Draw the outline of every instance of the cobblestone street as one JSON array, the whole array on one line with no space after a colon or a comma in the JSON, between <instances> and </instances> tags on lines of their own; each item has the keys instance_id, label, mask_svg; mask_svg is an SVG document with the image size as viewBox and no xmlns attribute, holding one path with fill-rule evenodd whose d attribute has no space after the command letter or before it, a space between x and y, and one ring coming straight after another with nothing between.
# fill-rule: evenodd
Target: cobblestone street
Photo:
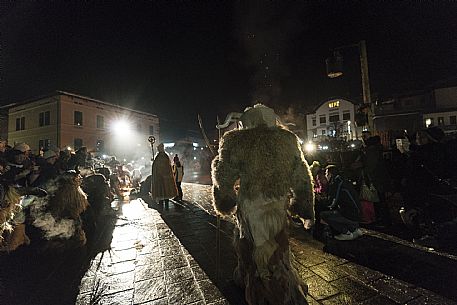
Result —
<instances>
[{"instance_id":1,"label":"cobblestone street","mask_svg":"<svg viewBox=\"0 0 457 305\"><path fill-rule=\"evenodd\" d=\"M122 215L118 220L113 233L112 251L99 254L93 261L90 268L82 279L77 304L89 304L95 300L103 304L244 304L242 293L232 282L231 275L236 262L231 242L233 226L231 222L222 220L220 224L220 262L218 262L217 239L217 220L214 216L210 202L210 187L204 185L184 184L184 204L170 203L169 208L158 206L152 209L139 199L122 205ZM452 301L419 286L405 282L337 256L322 251L322 244L311 239L307 233L303 234L299 231L292 234L291 247L295 257L294 265L309 286L308 303L314 304L457 304Z\"/></svg>"},{"instance_id":2,"label":"cobblestone street","mask_svg":"<svg viewBox=\"0 0 457 305\"><path fill-rule=\"evenodd\" d=\"M184 188L184 200L180 204L171 200L169 206L149 205L141 199L113 203L113 207L117 212L112 224L105 229L107 238L96 239L86 248L56 256L40 255L31 245L0 257L0 305L13 305L120 304L174 305L179 304L213 305L220 304L245 305L243 291L232 282L232 273L236 265L236 259L232 244L233 228L233 219L220 220L219 227L211 205L210 186L185 183ZM332 241L325 245L311 238L310 234L301 229L292 229L290 243L294 258L293 263L309 287L308 304L361 304L372 305L409 304L456 304L455 258L413 247L406 243L390 239L375 232L365 230L365 236L354 242Z\"/></svg>"}]
</instances>

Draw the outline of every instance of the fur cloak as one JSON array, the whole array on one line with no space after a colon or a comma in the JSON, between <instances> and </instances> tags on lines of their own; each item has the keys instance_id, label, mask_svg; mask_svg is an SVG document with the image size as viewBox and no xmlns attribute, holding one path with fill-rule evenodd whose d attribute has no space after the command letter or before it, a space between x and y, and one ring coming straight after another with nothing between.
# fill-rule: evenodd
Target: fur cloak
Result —
<instances>
[{"instance_id":1,"label":"fur cloak","mask_svg":"<svg viewBox=\"0 0 457 305\"><path fill-rule=\"evenodd\" d=\"M172 169L168 155L164 152L159 152L154 160L152 168L152 180L151 195L154 200L159 200L168 199L176 197L178 193L175 182L173 176Z\"/></svg>"},{"instance_id":2,"label":"fur cloak","mask_svg":"<svg viewBox=\"0 0 457 305\"><path fill-rule=\"evenodd\" d=\"M263 126L250 129L229 131L224 135L219 148L219 154L212 163L213 199L216 211L223 215L230 215L236 212L239 232L235 245L238 257L238 266L235 272L235 281L245 287L247 304L281 305L307 304L305 297L306 286L298 277L289 259L289 247L287 227L287 214L291 209L302 218L314 220L314 197L311 173L299 145L296 135L279 127L270 127Z\"/></svg>"}]
</instances>

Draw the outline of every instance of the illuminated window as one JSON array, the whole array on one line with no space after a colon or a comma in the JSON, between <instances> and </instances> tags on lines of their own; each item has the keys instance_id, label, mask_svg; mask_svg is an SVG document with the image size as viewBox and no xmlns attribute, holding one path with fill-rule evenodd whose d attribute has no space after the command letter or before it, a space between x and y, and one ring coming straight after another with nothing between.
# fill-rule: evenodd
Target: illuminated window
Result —
<instances>
[{"instance_id":1,"label":"illuminated window","mask_svg":"<svg viewBox=\"0 0 457 305\"><path fill-rule=\"evenodd\" d=\"M49 149L50 145L51 144L50 139L42 139L44 140L39 140L39 144L38 147L41 148L45 149Z\"/></svg>"},{"instance_id":2,"label":"illuminated window","mask_svg":"<svg viewBox=\"0 0 457 305\"><path fill-rule=\"evenodd\" d=\"M338 100L336 101L331 102L327 105L329 105L329 108L335 108L339 107L340 101Z\"/></svg>"},{"instance_id":3,"label":"illuminated window","mask_svg":"<svg viewBox=\"0 0 457 305\"><path fill-rule=\"evenodd\" d=\"M439 126L443 126L444 124L444 117L438 117L438 123L437 121L438 125Z\"/></svg>"},{"instance_id":4,"label":"illuminated window","mask_svg":"<svg viewBox=\"0 0 457 305\"><path fill-rule=\"evenodd\" d=\"M96 142L96 151L104 151L104 141L100 139L99 138Z\"/></svg>"},{"instance_id":5,"label":"illuminated window","mask_svg":"<svg viewBox=\"0 0 457 305\"><path fill-rule=\"evenodd\" d=\"M429 126L433 126L433 118L428 118L425 120L425 124L428 129Z\"/></svg>"},{"instance_id":6,"label":"illuminated window","mask_svg":"<svg viewBox=\"0 0 457 305\"><path fill-rule=\"evenodd\" d=\"M74 125L78 126L82 126L83 124L83 113L79 111L74 111Z\"/></svg>"}]
</instances>

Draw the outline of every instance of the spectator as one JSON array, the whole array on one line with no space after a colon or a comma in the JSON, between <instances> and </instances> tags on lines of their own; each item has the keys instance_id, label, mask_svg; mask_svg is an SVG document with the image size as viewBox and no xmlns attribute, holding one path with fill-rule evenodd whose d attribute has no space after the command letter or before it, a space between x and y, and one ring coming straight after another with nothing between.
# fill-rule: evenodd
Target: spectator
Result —
<instances>
[{"instance_id":1,"label":"spectator","mask_svg":"<svg viewBox=\"0 0 457 305\"><path fill-rule=\"evenodd\" d=\"M52 150L46 150L43 155L44 162L40 166L36 165L35 166L32 172L32 176L37 176L30 179L31 185L34 186L41 186L45 185L48 181L57 177L59 173L58 169L56 165L57 157L56 153Z\"/></svg>"},{"instance_id":2,"label":"spectator","mask_svg":"<svg viewBox=\"0 0 457 305\"><path fill-rule=\"evenodd\" d=\"M16 149L13 149L8 152L7 157L7 168L2 178L6 181L11 184L16 184L23 187L27 186L27 177L31 172L30 167L27 167L26 164L29 165L27 161L28 159L24 152Z\"/></svg>"},{"instance_id":3,"label":"spectator","mask_svg":"<svg viewBox=\"0 0 457 305\"><path fill-rule=\"evenodd\" d=\"M174 163L172 167L173 173L174 178L178 192L178 196L173 199L177 200L182 200L183 196L181 185L184 173L184 168L179 159L178 155L176 153L173 159Z\"/></svg>"},{"instance_id":4,"label":"spectator","mask_svg":"<svg viewBox=\"0 0 457 305\"><path fill-rule=\"evenodd\" d=\"M368 185L372 184L375 188L378 194L379 202L375 202L374 204L378 225L388 225L391 223L391 219L388 208L386 205L386 192L390 191L390 178L383 156L383 148L379 136L373 136L368 138L364 141L365 145L363 160L363 170L361 179Z\"/></svg>"},{"instance_id":5,"label":"spectator","mask_svg":"<svg viewBox=\"0 0 457 305\"><path fill-rule=\"evenodd\" d=\"M83 168L87 167L86 166L86 161L88 152L87 151L87 147L83 146L76 151L74 155L72 155L68 163L68 165L70 169L74 169L77 166Z\"/></svg>"},{"instance_id":6,"label":"spectator","mask_svg":"<svg viewBox=\"0 0 457 305\"><path fill-rule=\"evenodd\" d=\"M330 226L335 239L340 240L353 240L362 235L359 225L361 210L358 196L351 184L341 177L336 166L331 165L326 168L326 176L329 183L328 196L330 204L328 207L330 211L322 211L320 214L321 219Z\"/></svg>"}]
</instances>

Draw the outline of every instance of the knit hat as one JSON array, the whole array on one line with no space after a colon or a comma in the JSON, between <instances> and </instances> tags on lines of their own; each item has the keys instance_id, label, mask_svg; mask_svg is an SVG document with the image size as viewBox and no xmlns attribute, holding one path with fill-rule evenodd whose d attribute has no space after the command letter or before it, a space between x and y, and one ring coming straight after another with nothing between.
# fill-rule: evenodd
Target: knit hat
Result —
<instances>
[{"instance_id":1,"label":"knit hat","mask_svg":"<svg viewBox=\"0 0 457 305\"><path fill-rule=\"evenodd\" d=\"M44 152L43 157L44 159L48 159L54 157L56 157L57 156L55 152L52 150L48 150Z\"/></svg>"},{"instance_id":2,"label":"knit hat","mask_svg":"<svg viewBox=\"0 0 457 305\"><path fill-rule=\"evenodd\" d=\"M22 151L20 152L24 153L30 150L30 146L25 143L18 143L12 148L15 150Z\"/></svg>"}]
</instances>

